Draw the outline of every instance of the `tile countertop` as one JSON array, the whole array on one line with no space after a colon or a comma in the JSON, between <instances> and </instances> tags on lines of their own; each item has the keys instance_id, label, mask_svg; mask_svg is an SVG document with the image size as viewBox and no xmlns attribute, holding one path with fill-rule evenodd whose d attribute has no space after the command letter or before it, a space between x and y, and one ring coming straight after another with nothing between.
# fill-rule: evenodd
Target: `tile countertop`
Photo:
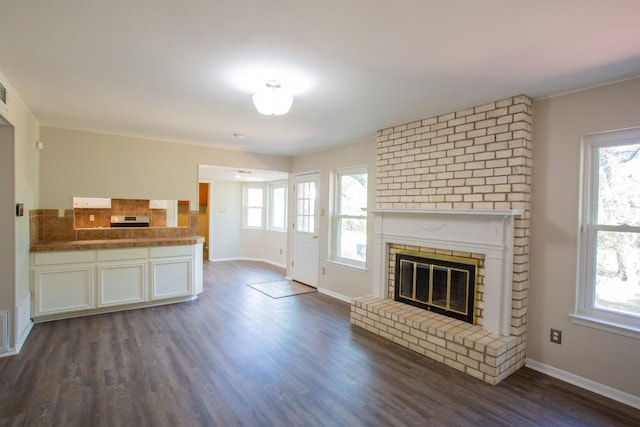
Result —
<instances>
[{"instance_id":1,"label":"tile countertop","mask_svg":"<svg viewBox=\"0 0 640 427\"><path fill-rule=\"evenodd\" d=\"M204 238L199 236L190 236L188 237L172 237L150 238L122 239L92 240L60 241L50 242L35 244L30 246L30 252L44 252L63 251L86 250L112 249L121 248L147 247L166 246L191 245L204 242Z\"/></svg>"}]
</instances>

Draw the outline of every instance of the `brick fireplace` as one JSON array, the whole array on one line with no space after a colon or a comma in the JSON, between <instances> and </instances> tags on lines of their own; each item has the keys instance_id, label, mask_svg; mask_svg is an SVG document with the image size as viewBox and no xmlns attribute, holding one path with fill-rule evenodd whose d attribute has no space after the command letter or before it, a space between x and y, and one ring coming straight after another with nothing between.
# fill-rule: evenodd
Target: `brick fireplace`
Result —
<instances>
[{"instance_id":1,"label":"brick fireplace","mask_svg":"<svg viewBox=\"0 0 640 427\"><path fill-rule=\"evenodd\" d=\"M525 364L531 167L531 151L532 101L522 95L379 131L377 141L377 185L376 208L371 210L374 227L374 292L372 296L353 300L351 323L492 384L497 383ZM477 288L475 325L393 300L394 274L394 256L397 251L433 253L480 260L480 278Z\"/></svg>"}]
</instances>

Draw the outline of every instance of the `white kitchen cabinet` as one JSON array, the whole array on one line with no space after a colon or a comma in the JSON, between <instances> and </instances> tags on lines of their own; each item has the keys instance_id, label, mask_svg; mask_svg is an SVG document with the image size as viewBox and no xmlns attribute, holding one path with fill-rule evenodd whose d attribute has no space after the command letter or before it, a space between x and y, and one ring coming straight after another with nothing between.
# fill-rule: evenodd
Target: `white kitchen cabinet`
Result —
<instances>
[{"instance_id":1,"label":"white kitchen cabinet","mask_svg":"<svg viewBox=\"0 0 640 427\"><path fill-rule=\"evenodd\" d=\"M34 303L33 310L34 316L58 313L66 313L94 308L94 267L95 255L94 251L70 251L66 252L35 253L32 258L33 270L32 275Z\"/></svg>"},{"instance_id":2,"label":"white kitchen cabinet","mask_svg":"<svg viewBox=\"0 0 640 427\"><path fill-rule=\"evenodd\" d=\"M39 321L156 305L193 299L202 291L202 243L188 245L111 249L62 251L54 252L37 252L32 254L33 320Z\"/></svg>"},{"instance_id":3,"label":"white kitchen cabinet","mask_svg":"<svg viewBox=\"0 0 640 427\"><path fill-rule=\"evenodd\" d=\"M114 249L97 251L97 294L98 298L97 306L101 307L144 302L148 300L147 289L147 266L148 248L128 248L126 249Z\"/></svg>"},{"instance_id":4,"label":"white kitchen cabinet","mask_svg":"<svg viewBox=\"0 0 640 427\"><path fill-rule=\"evenodd\" d=\"M90 263L83 264L64 264L38 267L33 273L34 289L34 316L58 313L64 313L90 309L94 308L94 266Z\"/></svg>"},{"instance_id":5,"label":"white kitchen cabinet","mask_svg":"<svg viewBox=\"0 0 640 427\"><path fill-rule=\"evenodd\" d=\"M193 248L202 244L197 245L183 246L172 246L156 247L150 248L151 281L152 299L155 300L183 296L193 294L194 284L193 260L195 255Z\"/></svg>"},{"instance_id":6,"label":"white kitchen cabinet","mask_svg":"<svg viewBox=\"0 0 640 427\"><path fill-rule=\"evenodd\" d=\"M146 274L147 266L146 260L141 262L123 263L112 263L100 264L97 269L98 277L98 301L97 306L100 307L145 302L147 298Z\"/></svg>"},{"instance_id":7,"label":"white kitchen cabinet","mask_svg":"<svg viewBox=\"0 0 640 427\"><path fill-rule=\"evenodd\" d=\"M73 208L100 208L111 209L111 198L99 198L77 197L73 197Z\"/></svg>"},{"instance_id":8,"label":"white kitchen cabinet","mask_svg":"<svg viewBox=\"0 0 640 427\"><path fill-rule=\"evenodd\" d=\"M169 201L165 200L150 200L149 203L149 208L152 209L167 209L167 206Z\"/></svg>"},{"instance_id":9,"label":"white kitchen cabinet","mask_svg":"<svg viewBox=\"0 0 640 427\"><path fill-rule=\"evenodd\" d=\"M193 278L192 269L193 263L191 258L179 258L177 259L169 259L155 260L151 262L151 279L152 299L155 300L191 295L193 292Z\"/></svg>"}]
</instances>

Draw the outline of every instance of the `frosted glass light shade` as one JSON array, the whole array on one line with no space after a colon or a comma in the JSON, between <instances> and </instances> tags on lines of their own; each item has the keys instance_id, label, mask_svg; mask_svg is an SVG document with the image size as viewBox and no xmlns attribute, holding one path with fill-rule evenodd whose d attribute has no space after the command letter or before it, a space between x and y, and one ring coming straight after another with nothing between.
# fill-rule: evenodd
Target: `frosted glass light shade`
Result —
<instances>
[{"instance_id":1,"label":"frosted glass light shade","mask_svg":"<svg viewBox=\"0 0 640 427\"><path fill-rule=\"evenodd\" d=\"M290 110L293 100L293 96L281 90L279 83L275 84L268 82L265 89L253 95L253 102L258 112L264 115L269 115L273 116L286 114Z\"/></svg>"}]
</instances>

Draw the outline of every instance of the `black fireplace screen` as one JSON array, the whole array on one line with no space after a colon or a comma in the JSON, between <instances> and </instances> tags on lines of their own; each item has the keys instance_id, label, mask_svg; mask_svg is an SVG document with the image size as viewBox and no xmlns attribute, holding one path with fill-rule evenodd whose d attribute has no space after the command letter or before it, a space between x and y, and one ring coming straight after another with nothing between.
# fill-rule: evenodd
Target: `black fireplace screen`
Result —
<instances>
[{"instance_id":1,"label":"black fireplace screen","mask_svg":"<svg viewBox=\"0 0 640 427\"><path fill-rule=\"evenodd\" d=\"M465 321L472 324L474 323L477 260L433 254L423 254L419 256L411 254L397 253L396 258L395 281L395 300L419 307Z\"/></svg>"}]
</instances>

